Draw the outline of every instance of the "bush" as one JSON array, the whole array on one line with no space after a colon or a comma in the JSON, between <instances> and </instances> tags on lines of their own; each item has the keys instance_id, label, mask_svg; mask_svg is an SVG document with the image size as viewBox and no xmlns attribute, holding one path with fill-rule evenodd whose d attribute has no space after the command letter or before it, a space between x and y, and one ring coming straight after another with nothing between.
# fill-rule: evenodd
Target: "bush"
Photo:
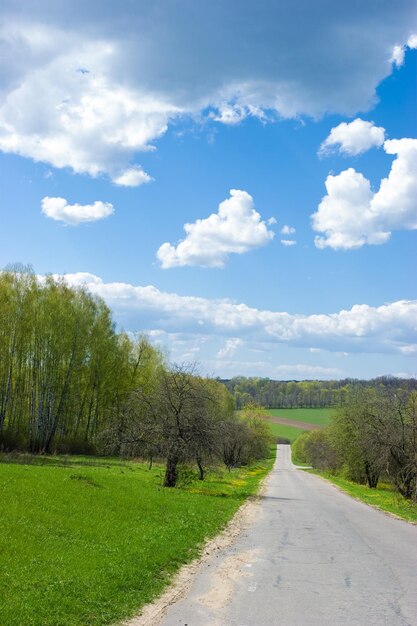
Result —
<instances>
[{"instance_id":1,"label":"bush","mask_svg":"<svg viewBox=\"0 0 417 626\"><path fill-rule=\"evenodd\" d=\"M0 451L5 452L10 452L15 451L22 452L26 450L28 442L26 437L21 433L6 430L0 433Z\"/></svg>"},{"instance_id":2,"label":"bush","mask_svg":"<svg viewBox=\"0 0 417 626\"><path fill-rule=\"evenodd\" d=\"M336 452L331 443L328 433L324 430L315 430L305 434L305 439L299 445L302 452L304 451L305 462L309 463L315 468L321 470L328 470L333 472L337 469L339 465Z\"/></svg>"},{"instance_id":3,"label":"bush","mask_svg":"<svg viewBox=\"0 0 417 626\"><path fill-rule=\"evenodd\" d=\"M91 441L87 441L81 437L73 437L71 438L67 438L59 439L55 442L54 447L54 454L82 455L97 455L97 450L95 446Z\"/></svg>"}]
</instances>

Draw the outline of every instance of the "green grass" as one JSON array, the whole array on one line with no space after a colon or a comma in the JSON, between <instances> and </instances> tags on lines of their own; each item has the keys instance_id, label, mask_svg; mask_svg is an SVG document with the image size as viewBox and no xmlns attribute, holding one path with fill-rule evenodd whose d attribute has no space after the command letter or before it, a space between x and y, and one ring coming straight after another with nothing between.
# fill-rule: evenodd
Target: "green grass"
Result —
<instances>
[{"instance_id":1,"label":"green grass","mask_svg":"<svg viewBox=\"0 0 417 626\"><path fill-rule=\"evenodd\" d=\"M406 499L393 489L391 484L382 483L375 489L371 489L365 485L361 485L331 474L327 472L321 472L314 470L313 472L324 477L331 482L336 485L351 496L365 503L376 507L384 511L394 514L403 519L409 521L417 522L417 504Z\"/></svg>"},{"instance_id":2,"label":"green grass","mask_svg":"<svg viewBox=\"0 0 417 626\"><path fill-rule=\"evenodd\" d=\"M289 440L291 444L300 434L303 430L295 427L277 424L269 422L268 423L271 433L273 437L281 437Z\"/></svg>"},{"instance_id":3,"label":"green grass","mask_svg":"<svg viewBox=\"0 0 417 626\"><path fill-rule=\"evenodd\" d=\"M229 472L221 470L211 472L203 483L192 478L189 471L179 488L165 489L161 486L163 471L159 466L150 471L142 464L95 458L25 457L2 457L0 465L0 554L1 564L0 587L0 624L10 626L94 626L110 624L135 614L141 606L155 597L169 581L180 566L196 556L204 540L217 534L247 497L256 492L260 481L273 465L273 458L250 467Z\"/></svg>"},{"instance_id":4,"label":"green grass","mask_svg":"<svg viewBox=\"0 0 417 626\"><path fill-rule=\"evenodd\" d=\"M330 422L330 418L335 409L332 408L296 408L292 409L267 409L267 413L274 417L280 417L325 426Z\"/></svg>"}]
</instances>

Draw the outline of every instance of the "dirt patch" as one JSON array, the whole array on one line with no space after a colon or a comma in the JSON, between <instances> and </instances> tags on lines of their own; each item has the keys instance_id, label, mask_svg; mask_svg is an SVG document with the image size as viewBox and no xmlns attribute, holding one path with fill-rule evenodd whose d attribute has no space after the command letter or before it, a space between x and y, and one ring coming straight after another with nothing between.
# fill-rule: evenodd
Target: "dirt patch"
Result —
<instances>
[{"instance_id":1,"label":"dirt patch","mask_svg":"<svg viewBox=\"0 0 417 626\"><path fill-rule=\"evenodd\" d=\"M262 500L260 496L265 492L267 477L263 482L257 496L248 499L240 508L221 533L204 544L201 556L190 563L182 567L174 578L172 583L162 595L153 602L143 607L139 615L123 623L119 626L157 626L162 620L170 606L186 595L200 566L210 559L215 553L232 545L241 532L257 520L262 514L261 504ZM226 560L219 573L221 586L230 574L230 573L251 559L252 554L247 554L245 560L238 564L234 561L235 557ZM213 588L208 595L201 599L202 603L208 603L213 606L221 605L231 592L229 588L225 589L226 596Z\"/></svg>"},{"instance_id":2,"label":"dirt patch","mask_svg":"<svg viewBox=\"0 0 417 626\"><path fill-rule=\"evenodd\" d=\"M297 428L301 430L305 430L309 431L319 429L322 427L316 424L299 421L281 417L272 417L268 416L268 421L279 424L284 425L291 426Z\"/></svg>"},{"instance_id":3,"label":"dirt patch","mask_svg":"<svg viewBox=\"0 0 417 626\"><path fill-rule=\"evenodd\" d=\"M212 582L210 590L203 596L198 599L201 604L211 609L220 609L226 606L233 594L235 583L241 578L252 574L247 570L242 569L255 560L259 551L254 549L228 557L216 571L212 578Z\"/></svg>"}]
</instances>

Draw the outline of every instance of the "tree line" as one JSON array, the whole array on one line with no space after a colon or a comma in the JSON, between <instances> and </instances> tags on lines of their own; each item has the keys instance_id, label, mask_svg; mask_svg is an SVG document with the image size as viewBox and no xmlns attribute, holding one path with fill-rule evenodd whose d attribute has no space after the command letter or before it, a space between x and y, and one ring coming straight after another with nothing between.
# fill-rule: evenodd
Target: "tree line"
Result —
<instances>
[{"instance_id":1,"label":"tree line","mask_svg":"<svg viewBox=\"0 0 417 626\"><path fill-rule=\"evenodd\" d=\"M255 408L249 408L241 417L235 414L233 397L222 383L198 375L193 367L169 365L161 351L151 345L145 336L133 337L116 330L110 311L103 300L81 288L70 288L64 280L50 277L39 279L30 270L18 268L0 272L0 448L4 450L18 450L36 453L101 453L147 457L151 464L154 458L166 460L165 486L174 486L177 480L179 463L195 462L202 480L209 464L221 460L230 468L268 454L269 442L268 430Z\"/></svg>"},{"instance_id":2,"label":"tree line","mask_svg":"<svg viewBox=\"0 0 417 626\"><path fill-rule=\"evenodd\" d=\"M344 404L337 409L330 425L324 429L303 434L293 443L293 451L299 461L306 462L319 469L331 471L360 484L366 484L371 488L376 488L380 479L389 480L403 497L417 499L417 393L401 389L380 389L355 387L350 390Z\"/></svg>"},{"instance_id":3,"label":"tree line","mask_svg":"<svg viewBox=\"0 0 417 626\"><path fill-rule=\"evenodd\" d=\"M238 409L249 403L255 403L268 408L313 408L334 407L345 403L351 390L359 388L388 389L397 389L405 391L417 391L417 379L402 379L390 376L384 376L369 380L346 379L327 381L314 380L302 381L278 381L267 378L255 378L237 377L222 381L233 395Z\"/></svg>"}]
</instances>

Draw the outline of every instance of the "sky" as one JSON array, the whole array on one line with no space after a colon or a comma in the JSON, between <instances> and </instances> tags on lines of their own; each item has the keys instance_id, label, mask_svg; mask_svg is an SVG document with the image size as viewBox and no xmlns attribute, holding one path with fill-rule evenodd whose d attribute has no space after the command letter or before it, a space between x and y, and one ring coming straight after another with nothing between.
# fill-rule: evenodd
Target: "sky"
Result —
<instances>
[{"instance_id":1,"label":"sky","mask_svg":"<svg viewBox=\"0 0 417 626\"><path fill-rule=\"evenodd\" d=\"M290 379L370 378L383 375L417 376L417 9L415 0L374 0L337 3L330 0L220 0L202 3L194 0L88 0L38 0L28 3L6 0L2 3L0 27L0 269L15 263L30 264L38 275L64 276L71 285L82 285L108 302L118 327L130 333L144 333L176 363L197 363L201 373L228 378L237 375Z\"/></svg>"}]
</instances>

